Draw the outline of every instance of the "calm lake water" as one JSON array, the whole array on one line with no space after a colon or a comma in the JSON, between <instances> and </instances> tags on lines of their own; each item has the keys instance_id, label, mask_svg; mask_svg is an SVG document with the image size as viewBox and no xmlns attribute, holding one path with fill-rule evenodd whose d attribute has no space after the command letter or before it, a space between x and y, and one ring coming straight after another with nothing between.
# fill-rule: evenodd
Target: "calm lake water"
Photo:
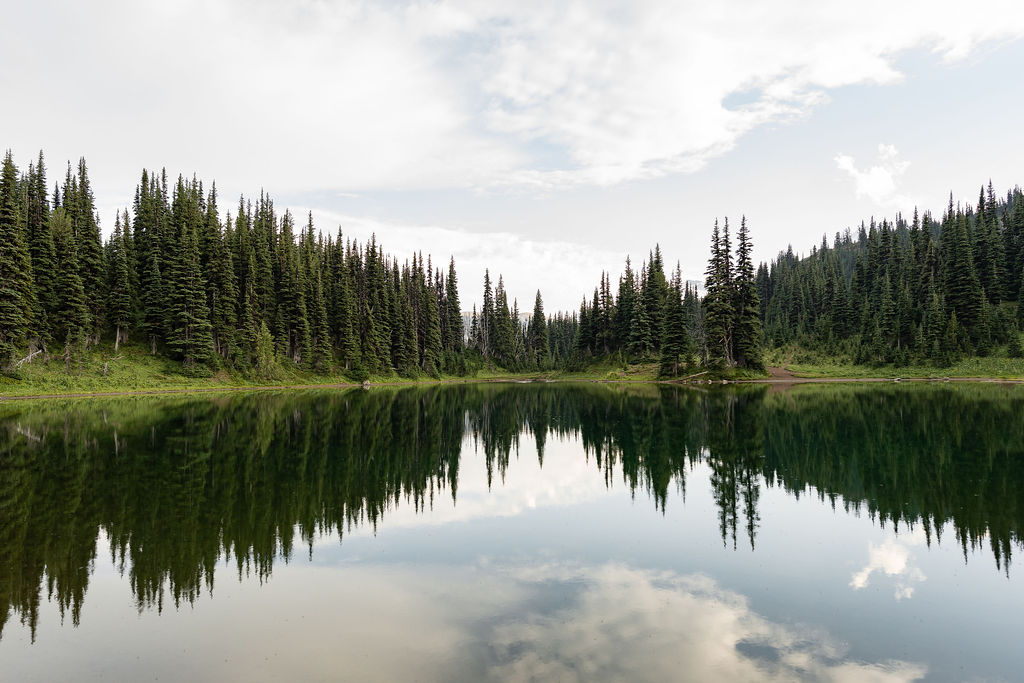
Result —
<instances>
[{"instance_id":1,"label":"calm lake water","mask_svg":"<svg viewBox=\"0 0 1024 683\"><path fill-rule=\"evenodd\" d=\"M14 681L95 680L355 680L359 681L598 680L1023 680L1024 590L1019 563L1024 521L1024 387L995 385L804 385L781 393L764 386L706 391L655 386L493 384L422 388L232 394L214 397L143 397L0 404L0 679Z\"/></svg>"}]
</instances>

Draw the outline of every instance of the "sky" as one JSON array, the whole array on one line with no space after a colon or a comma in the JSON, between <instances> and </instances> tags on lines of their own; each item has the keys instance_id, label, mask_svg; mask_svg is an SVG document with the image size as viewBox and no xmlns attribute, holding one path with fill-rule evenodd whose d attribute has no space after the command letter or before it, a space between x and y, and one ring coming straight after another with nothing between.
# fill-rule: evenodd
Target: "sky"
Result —
<instances>
[{"instance_id":1,"label":"sky","mask_svg":"<svg viewBox=\"0 0 1024 683\"><path fill-rule=\"evenodd\" d=\"M685 279L702 279L714 220L748 218L757 260L768 260L791 244L798 254L862 220L944 207L949 197L972 204L989 179L1001 195L1022 182L1024 9L1019 0L827 2L808 0L698 2L614 1L497 3L474 0L419 2L241 1L6 1L0 39L8 59L0 74L0 141L22 169L43 149L52 182L63 177L65 163L86 157L104 232L112 231L116 210L128 207L143 167L217 182L222 214L235 213L239 196L269 192L278 207L302 216L311 211L318 229L363 240L374 233L387 251L403 259L420 250L442 264L455 257L464 309L480 301L484 267L504 277L507 290L527 310L540 289L548 312L575 308L605 270L618 277L627 255L639 264L658 243L669 266L679 262Z\"/></svg>"}]
</instances>

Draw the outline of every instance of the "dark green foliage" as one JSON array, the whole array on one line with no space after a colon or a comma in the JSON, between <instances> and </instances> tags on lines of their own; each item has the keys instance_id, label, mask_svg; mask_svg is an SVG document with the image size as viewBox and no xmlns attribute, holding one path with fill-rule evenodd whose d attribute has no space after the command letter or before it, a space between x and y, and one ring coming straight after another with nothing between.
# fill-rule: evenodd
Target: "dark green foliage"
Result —
<instances>
[{"instance_id":1,"label":"dark green foliage","mask_svg":"<svg viewBox=\"0 0 1024 683\"><path fill-rule=\"evenodd\" d=\"M455 269L454 258L451 257L445 284L446 346L446 350L457 355L462 353L464 342L464 334L462 314L457 285L457 275Z\"/></svg>"},{"instance_id":2,"label":"dark green foliage","mask_svg":"<svg viewBox=\"0 0 1024 683\"><path fill-rule=\"evenodd\" d=\"M10 366L19 350L48 345L77 349L105 337L118 345L132 338L203 373L216 366L276 373L279 364L324 373L336 367L352 376L462 373L479 361L509 369L582 369L589 361L661 362L664 373L675 375L697 356L709 367L762 368L764 341L773 346L794 343L872 363L948 362L963 355L1015 352L1015 327L1024 326L1024 194L1017 188L1001 200L990 186L980 194L977 208L950 206L939 222L926 213L847 230L799 259L791 249L755 269L746 219L741 220L734 251L728 221L714 227L703 300L677 270L669 284L658 245L635 272L630 258L617 281L606 271L576 312L546 315L538 292L532 317L524 325L500 275L495 287L486 270L482 305L465 331L453 258L446 269L435 269L429 256L417 254L402 266L372 238L367 243L318 235L311 214L304 228L297 229L290 211L279 215L264 192L254 204L240 198L236 217L220 218L215 186L206 194L198 181L180 178L170 193L166 173L143 171L130 214L119 212L111 238L102 246L85 160L71 169L48 203L42 155L20 177L8 153L0 182L0 365Z\"/></svg>"},{"instance_id":3,"label":"dark green foliage","mask_svg":"<svg viewBox=\"0 0 1024 683\"><path fill-rule=\"evenodd\" d=\"M543 369L549 365L549 348L547 322L540 291L538 290L536 295L534 308L527 330L527 347L530 364L538 368Z\"/></svg>"},{"instance_id":4,"label":"dark green foliage","mask_svg":"<svg viewBox=\"0 0 1024 683\"><path fill-rule=\"evenodd\" d=\"M175 191L172 206L172 224L174 232L174 248L167 277L168 283L168 307L165 322L168 345L182 361L187 370L209 362L213 355L213 341L206 297L206 285L201 271L198 238L198 234L203 221L203 213L201 209L201 189L196 182L187 185L180 176Z\"/></svg>"},{"instance_id":5,"label":"dark green foliage","mask_svg":"<svg viewBox=\"0 0 1024 683\"><path fill-rule=\"evenodd\" d=\"M442 346L440 314L438 304L438 299L429 265L428 274L424 281L421 273L419 278L420 302L420 366L428 375L437 376L440 370L440 363L443 351Z\"/></svg>"},{"instance_id":6,"label":"dark green foliage","mask_svg":"<svg viewBox=\"0 0 1024 683\"><path fill-rule=\"evenodd\" d=\"M416 328L412 303L412 297L408 290L407 280L400 285L398 297L400 309L398 321L400 325L398 345L395 350L395 367L401 374L411 375L419 364Z\"/></svg>"},{"instance_id":7,"label":"dark green foliage","mask_svg":"<svg viewBox=\"0 0 1024 683\"><path fill-rule=\"evenodd\" d=\"M494 296L494 313L491 319L491 329L490 333L492 350L492 354L499 363L506 366L511 366L514 360L514 353L516 328L519 324L518 320L513 321L508 304L502 276L499 277Z\"/></svg>"},{"instance_id":8,"label":"dark green foliage","mask_svg":"<svg viewBox=\"0 0 1024 683\"><path fill-rule=\"evenodd\" d=\"M36 308L34 314L37 332L45 340L51 340L50 320L57 306L58 293L55 287L55 268L53 239L49 224L50 208L48 198L43 155L40 151L36 165L30 164L25 182L25 213L26 239L32 267L32 276Z\"/></svg>"},{"instance_id":9,"label":"dark green foliage","mask_svg":"<svg viewBox=\"0 0 1024 683\"><path fill-rule=\"evenodd\" d=\"M734 351L733 356L738 367L763 369L761 353L763 338L760 300L752 260L752 245L744 216L737 237L737 257L735 278L733 283L735 316L733 339ZM838 306L843 306L843 302L837 302Z\"/></svg>"},{"instance_id":10,"label":"dark green foliage","mask_svg":"<svg viewBox=\"0 0 1024 683\"><path fill-rule=\"evenodd\" d=\"M238 327L238 294L237 279L230 244L232 240L230 219L228 223L228 234L223 233L218 214L216 189L214 185L207 199L204 226L204 241L206 283L207 305L210 312L211 332L215 352L227 360L237 355L238 336L245 337L244 331L240 334Z\"/></svg>"},{"instance_id":11,"label":"dark green foliage","mask_svg":"<svg viewBox=\"0 0 1024 683\"><path fill-rule=\"evenodd\" d=\"M115 221L115 230L108 244L107 255L108 289L107 316L109 323L114 329L115 350L120 343L127 340L134 318L131 267L128 253L127 240L127 226L122 224L120 211ZM129 220L125 214L125 221Z\"/></svg>"},{"instance_id":12,"label":"dark green foliage","mask_svg":"<svg viewBox=\"0 0 1024 683\"><path fill-rule=\"evenodd\" d=\"M845 355L858 362L902 365L915 362L949 365L965 355L989 355L1011 340L1012 328L1024 321L1020 273L1024 240L1024 197L1018 187L1001 201L990 187L980 193L977 209L953 205L952 196L940 222L916 211L909 224L903 217L862 226L856 240L849 231L800 260L791 251L779 255L767 273L757 275L759 291L768 295L762 302L769 345L778 346L794 342L825 353Z\"/></svg>"},{"instance_id":13,"label":"dark green foliage","mask_svg":"<svg viewBox=\"0 0 1024 683\"><path fill-rule=\"evenodd\" d=\"M91 320L90 340L96 344L103 329L106 298L104 257L100 229L94 206L94 200L85 160L83 157L78 164L76 177L69 166L63 192L64 197L63 205L70 219L74 233L81 276Z\"/></svg>"},{"instance_id":14,"label":"dark green foliage","mask_svg":"<svg viewBox=\"0 0 1024 683\"><path fill-rule=\"evenodd\" d=\"M71 220L63 208L53 211L50 220L55 248L56 288L61 294L53 316L52 327L54 339L61 344L66 356L72 355L83 349L91 327L90 314L82 280L77 255L77 241L75 240Z\"/></svg>"},{"instance_id":15,"label":"dark green foliage","mask_svg":"<svg viewBox=\"0 0 1024 683\"><path fill-rule=\"evenodd\" d=\"M138 297L140 307L139 322L146 335L152 353L156 353L159 342L164 339L168 292L167 285L164 279L165 259L170 258L171 233L168 221L170 211L167 202L166 179L164 174L162 183L158 183L156 176L144 170L135 195L134 207L133 240L135 247L135 267L139 280Z\"/></svg>"},{"instance_id":16,"label":"dark green foliage","mask_svg":"<svg viewBox=\"0 0 1024 683\"><path fill-rule=\"evenodd\" d=\"M705 282L706 294L704 302L707 345L706 363L713 367L729 367L733 365L733 331L735 319L732 266L728 235L728 220L720 233L717 220L712 233L711 256L708 263Z\"/></svg>"},{"instance_id":17,"label":"dark green foliage","mask_svg":"<svg viewBox=\"0 0 1024 683\"><path fill-rule=\"evenodd\" d=\"M324 295L322 277L320 271L315 270L314 285L312 327L313 333L312 368L319 374L329 374L333 353L330 341L330 335L328 325L326 303Z\"/></svg>"},{"instance_id":18,"label":"dark green foliage","mask_svg":"<svg viewBox=\"0 0 1024 683\"><path fill-rule=\"evenodd\" d=\"M696 350L687 329L683 298L683 288L680 268L678 263L668 290L664 308L665 313L662 331L660 365L660 375L670 377L678 376L681 368L688 366L692 360Z\"/></svg>"},{"instance_id":19,"label":"dark green foliage","mask_svg":"<svg viewBox=\"0 0 1024 683\"><path fill-rule=\"evenodd\" d=\"M301 258L295 240L293 218L287 210L282 218L277 251L277 283L274 309L277 313L275 336L282 349L283 355L289 358L296 364L300 364L311 356L311 334L306 303L307 276L306 267Z\"/></svg>"},{"instance_id":20,"label":"dark green foliage","mask_svg":"<svg viewBox=\"0 0 1024 683\"><path fill-rule=\"evenodd\" d=\"M62 187L55 189L53 210L48 206L42 157L21 179L8 154L3 185L4 236L0 267L5 274L0 302L0 351L5 365L15 360L15 353L39 338L74 352L108 334L115 347L136 335L156 354L163 352L180 359L187 370L204 374L217 364L252 370L261 377L277 376L283 362L320 373L329 373L337 360L352 377L391 372L398 365L408 374L465 371L463 332L454 260L449 263L447 278L420 255L404 270L372 239L365 247L350 241L322 239L314 228L312 214L303 230L297 230L290 211L278 216L268 195L261 194L255 206L241 198L236 218L220 219L215 186L206 194L199 180L179 178L170 193L166 173L143 172L132 207L133 216L119 212L109 241L99 248L99 229L84 160L68 172ZM39 257L37 269L32 266L26 234ZM97 253L100 258L98 272L93 262Z\"/></svg>"},{"instance_id":21,"label":"dark green foliage","mask_svg":"<svg viewBox=\"0 0 1024 683\"><path fill-rule=\"evenodd\" d=\"M255 340L254 361L254 367L258 375L263 378L271 379L276 376L278 366L275 353L274 341L268 326L265 321L262 321Z\"/></svg>"},{"instance_id":22,"label":"dark green foliage","mask_svg":"<svg viewBox=\"0 0 1024 683\"><path fill-rule=\"evenodd\" d=\"M21 217L17 196L18 176L17 171L9 151L5 155L0 176L0 370L12 362L18 349L22 347L26 336L33 327L34 295L30 257L21 226Z\"/></svg>"}]
</instances>

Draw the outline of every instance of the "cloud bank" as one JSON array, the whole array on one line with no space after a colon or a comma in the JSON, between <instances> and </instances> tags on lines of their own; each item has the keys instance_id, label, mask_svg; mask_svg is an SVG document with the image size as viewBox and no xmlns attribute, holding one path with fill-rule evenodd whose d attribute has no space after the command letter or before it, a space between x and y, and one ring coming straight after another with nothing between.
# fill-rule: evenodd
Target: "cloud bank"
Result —
<instances>
[{"instance_id":1,"label":"cloud bank","mask_svg":"<svg viewBox=\"0 0 1024 683\"><path fill-rule=\"evenodd\" d=\"M793 0L768 4L735 0L724 3L633 1L491 3L478 0L375 2L158 2L42 0L8 7L4 41L9 54L23 55L18 68L0 72L0 87L33 106L3 108L0 123L21 156L45 146L61 160L84 154L113 182L133 184L140 166L164 165L252 188L264 184L276 194L299 189L538 188L613 184L699 169L758 127L806 116L836 88L857 84L892 84L902 80L896 59L908 50L929 50L945 63L965 59L985 43L1024 36L1024 15L1012 0L981 0L972 4L927 1L846 3Z\"/></svg>"}]
</instances>

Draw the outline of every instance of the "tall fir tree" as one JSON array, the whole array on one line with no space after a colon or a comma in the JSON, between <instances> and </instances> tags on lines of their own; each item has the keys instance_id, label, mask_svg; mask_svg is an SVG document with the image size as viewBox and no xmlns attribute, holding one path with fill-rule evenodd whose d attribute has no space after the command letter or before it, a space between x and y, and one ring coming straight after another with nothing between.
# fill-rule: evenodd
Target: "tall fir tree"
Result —
<instances>
[{"instance_id":1,"label":"tall fir tree","mask_svg":"<svg viewBox=\"0 0 1024 683\"><path fill-rule=\"evenodd\" d=\"M458 282L455 267L454 256L449 261L448 273L445 283L445 303L449 346L447 350L455 354L462 354L464 338L464 327L458 291Z\"/></svg>"},{"instance_id":2,"label":"tall fir tree","mask_svg":"<svg viewBox=\"0 0 1024 683\"><path fill-rule=\"evenodd\" d=\"M678 264L669 285L665 302L660 353L660 372L662 376L674 377L679 375L681 367L687 365L695 350L693 343L687 331L683 299L683 286L680 266Z\"/></svg>"},{"instance_id":3,"label":"tall fir tree","mask_svg":"<svg viewBox=\"0 0 1024 683\"><path fill-rule=\"evenodd\" d=\"M53 211L50 222L53 236L55 251L56 288L61 294L53 319L54 338L63 346L66 359L76 355L84 349L91 327L90 314L77 254L77 243L71 218L62 207Z\"/></svg>"},{"instance_id":4,"label":"tall fir tree","mask_svg":"<svg viewBox=\"0 0 1024 683\"><path fill-rule=\"evenodd\" d=\"M174 231L175 252L171 261L168 277L169 291L166 325L168 346L180 357L186 369L193 370L209 362L213 355L213 341L206 296L206 285L201 273L198 235L203 216L200 204L201 191L196 184L188 184L179 176L172 204L172 223Z\"/></svg>"},{"instance_id":5,"label":"tall fir tree","mask_svg":"<svg viewBox=\"0 0 1024 683\"><path fill-rule=\"evenodd\" d=\"M733 366L732 351L732 328L735 312L733 303L727 220L724 232L720 232L717 219L712 232L711 256L707 267L705 284L706 292L704 304L707 341L707 364L728 367Z\"/></svg>"},{"instance_id":6,"label":"tall fir tree","mask_svg":"<svg viewBox=\"0 0 1024 683\"><path fill-rule=\"evenodd\" d=\"M28 249L24 239L18 202L18 173L10 151L7 150L0 173L0 369L10 364L33 326L34 295L31 277L31 263Z\"/></svg>"},{"instance_id":7,"label":"tall fir tree","mask_svg":"<svg viewBox=\"0 0 1024 683\"><path fill-rule=\"evenodd\" d=\"M85 159L80 158L77 169L77 180L69 189L65 188L65 206L72 218L75 233L79 264L92 324L90 337L93 344L98 341L104 325L103 317L106 299L105 286L105 272L100 228L96 214L92 190Z\"/></svg>"},{"instance_id":8,"label":"tall fir tree","mask_svg":"<svg viewBox=\"0 0 1024 683\"><path fill-rule=\"evenodd\" d=\"M536 294L535 303L528 329L528 348L530 352L530 364L540 369L546 369L549 364L549 348L547 324L543 303L539 289Z\"/></svg>"},{"instance_id":9,"label":"tall fir tree","mask_svg":"<svg viewBox=\"0 0 1024 683\"><path fill-rule=\"evenodd\" d=\"M734 347L734 358L738 366L759 369L763 368L762 351L763 335L760 311L761 307L756 285L752 256L752 245L744 215L737 236L737 253L735 278L733 283L735 316L734 331L732 339Z\"/></svg>"},{"instance_id":10,"label":"tall fir tree","mask_svg":"<svg viewBox=\"0 0 1024 683\"><path fill-rule=\"evenodd\" d=\"M128 226L122 222L121 213L118 212L115 221L115 229L109 243L107 268L108 280L107 318L114 331L114 347L116 352L121 342L126 342L134 320L131 266L126 246ZM124 221L129 221L126 211Z\"/></svg>"},{"instance_id":11,"label":"tall fir tree","mask_svg":"<svg viewBox=\"0 0 1024 683\"><path fill-rule=\"evenodd\" d=\"M26 239L32 267L32 281L34 285L35 310L34 316L37 332L44 341L52 340L50 320L57 306L58 293L55 287L54 245L49 223L50 207L47 193L46 172L43 154L40 150L35 167L30 165L28 177L26 181L26 204L25 211Z\"/></svg>"}]
</instances>

